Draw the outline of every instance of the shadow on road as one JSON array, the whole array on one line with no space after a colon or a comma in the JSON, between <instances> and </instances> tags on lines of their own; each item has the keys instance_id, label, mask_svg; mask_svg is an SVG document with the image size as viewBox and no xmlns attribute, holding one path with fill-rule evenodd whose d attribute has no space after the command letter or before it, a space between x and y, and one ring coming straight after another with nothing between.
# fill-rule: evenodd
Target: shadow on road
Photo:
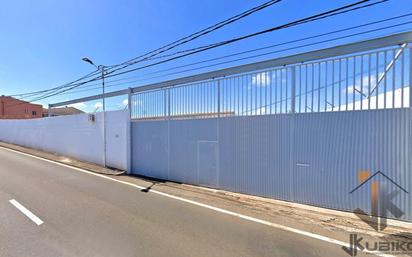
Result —
<instances>
[{"instance_id":1,"label":"shadow on road","mask_svg":"<svg viewBox=\"0 0 412 257\"><path fill-rule=\"evenodd\" d=\"M152 184L146 188L140 190L141 192L148 193L154 186L166 183L166 182L170 182L168 180L158 179L150 177L143 176L137 175L129 175L129 176L138 178L147 182L149 182Z\"/></svg>"},{"instance_id":2,"label":"shadow on road","mask_svg":"<svg viewBox=\"0 0 412 257\"><path fill-rule=\"evenodd\" d=\"M153 182L152 185L151 185L148 187L140 190L141 192L148 193L152 188L154 186L159 183Z\"/></svg>"}]
</instances>

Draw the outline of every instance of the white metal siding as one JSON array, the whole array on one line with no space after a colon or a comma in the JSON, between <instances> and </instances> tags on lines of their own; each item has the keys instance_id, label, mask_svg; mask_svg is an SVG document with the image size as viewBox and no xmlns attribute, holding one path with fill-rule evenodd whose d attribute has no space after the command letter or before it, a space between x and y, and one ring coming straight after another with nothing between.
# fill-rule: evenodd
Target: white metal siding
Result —
<instances>
[{"instance_id":1,"label":"white metal siding","mask_svg":"<svg viewBox=\"0 0 412 257\"><path fill-rule=\"evenodd\" d=\"M348 193L358 185L357 174L359 170L382 171L408 191L412 188L411 171L411 109L395 109L343 112L270 115L183 120L155 121L133 121L133 171L139 174L193 184L203 184L228 190L342 210L352 211L358 208L370 213L370 184L352 194ZM198 146L203 142L216 142L218 150L217 165L218 181L212 174L213 168L199 169ZM392 201L406 213L400 219L412 220L411 195L402 192ZM381 178L377 178L384 187L395 189L394 185ZM214 154L210 149L206 154ZM197 172L210 172L205 175Z\"/></svg>"}]
</instances>

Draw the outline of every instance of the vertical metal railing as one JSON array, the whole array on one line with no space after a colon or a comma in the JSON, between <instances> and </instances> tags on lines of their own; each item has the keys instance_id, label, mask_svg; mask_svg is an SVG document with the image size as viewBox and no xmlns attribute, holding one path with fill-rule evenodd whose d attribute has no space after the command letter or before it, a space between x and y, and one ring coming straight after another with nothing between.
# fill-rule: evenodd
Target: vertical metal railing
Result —
<instances>
[{"instance_id":1,"label":"vertical metal railing","mask_svg":"<svg viewBox=\"0 0 412 257\"><path fill-rule=\"evenodd\" d=\"M411 62L411 48L405 44L401 46L306 63L302 63L260 71L193 83L137 93L132 95L132 119L179 119L239 116L271 115L280 114L369 110L395 108L406 108L410 106Z\"/></svg>"}]
</instances>

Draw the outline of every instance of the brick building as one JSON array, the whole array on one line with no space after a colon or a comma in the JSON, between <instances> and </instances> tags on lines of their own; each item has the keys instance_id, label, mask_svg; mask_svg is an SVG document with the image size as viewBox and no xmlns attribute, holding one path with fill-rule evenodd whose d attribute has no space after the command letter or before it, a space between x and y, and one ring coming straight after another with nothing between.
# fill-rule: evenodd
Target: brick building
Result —
<instances>
[{"instance_id":1,"label":"brick building","mask_svg":"<svg viewBox=\"0 0 412 257\"><path fill-rule=\"evenodd\" d=\"M4 96L0 96L0 119L24 119L41 118L43 113L42 105L37 104L33 104L28 102L16 99L12 97L6 96L2 95Z\"/></svg>"}]
</instances>

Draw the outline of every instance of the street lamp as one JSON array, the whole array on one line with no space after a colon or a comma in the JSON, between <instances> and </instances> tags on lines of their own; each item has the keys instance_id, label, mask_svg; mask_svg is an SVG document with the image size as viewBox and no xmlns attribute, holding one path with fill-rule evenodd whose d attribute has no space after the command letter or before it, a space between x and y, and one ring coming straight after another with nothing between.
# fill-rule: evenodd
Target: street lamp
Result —
<instances>
[{"instance_id":1,"label":"street lamp","mask_svg":"<svg viewBox=\"0 0 412 257\"><path fill-rule=\"evenodd\" d=\"M82 60L94 66L97 70L101 71L102 84L103 106L103 112L105 112L105 79L104 81L105 71L106 67L103 65L97 65L92 62L89 58L85 57L81 59Z\"/></svg>"},{"instance_id":2,"label":"street lamp","mask_svg":"<svg viewBox=\"0 0 412 257\"><path fill-rule=\"evenodd\" d=\"M102 91L103 111L103 125L104 151L104 157L103 155L104 163L104 167L106 167L106 129L105 114L106 110L105 105L105 81L104 79L106 66L102 65L97 65L92 62L89 58L85 57L81 59L84 61L94 66L97 70L101 71L102 87Z\"/></svg>"}]
</instances>

